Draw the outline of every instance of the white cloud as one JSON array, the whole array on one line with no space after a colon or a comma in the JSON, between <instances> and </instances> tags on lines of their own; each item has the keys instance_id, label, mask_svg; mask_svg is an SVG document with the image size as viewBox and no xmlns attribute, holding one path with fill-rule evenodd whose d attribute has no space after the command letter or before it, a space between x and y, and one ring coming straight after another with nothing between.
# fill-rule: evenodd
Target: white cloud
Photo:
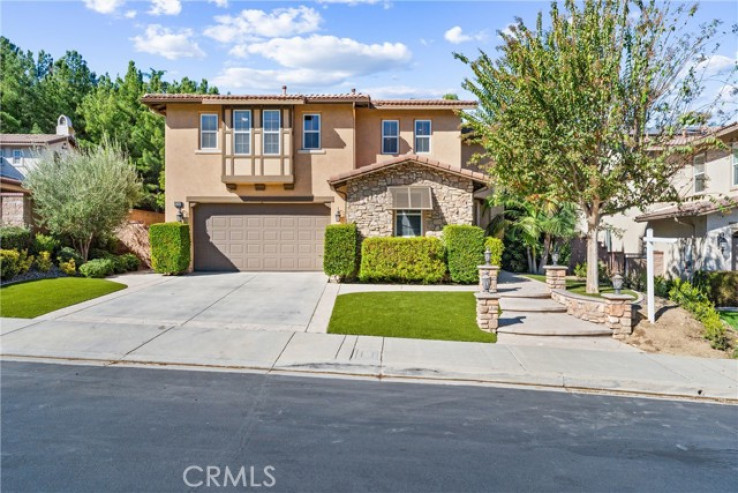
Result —
<instances>
[{"instance_id":1,"label":"white cloud","mask_svg":"<svg viewBox=\"0 0 738 493\"><path fill-rule=\"evenodd\" d=\"M460 26L455 26L445 31L444 37L447 41L453 44L458 44L474 40L479 41L483 41L487 38L486 32L482 31L472 34L465 34Z\"/></svg>"},{"instance_id":2,"label":"white cloud","mask_svg":"<svg viewBox=\"0 0 738 493\"><path fill-rule=\"evenodd\" d=\"M364 44L349 38L340 38L332 36L313 35L309 37L277 38L264 42L252 44L244 48L247 53L256 54L275 61L281 65L288 68L347 72L354 75L363 75L406 66L413 56L407 46L401 43Z\"/></svg>"},{"instance_id":3,"label":"white cloud","mask_svg":"<svg viewBox=\"0 0 738 493\"><path fill-rule=\"evenodd\" d=\"M325 87L342 82L352 75L348 72L305 69L274 70L268 69L256 69L245 67L230 67L225 69L213 79L213 85L234 90L263 90L272 92L278 90L283 84L294 88Z\"/></svg>"},{"instance_id":4,"label":"white cloud","mask_svg":"<svg viewBox=\"0 0 738 493\"><path fill-rule=\"evenodd\" d=\"M122 6L125 2L125 0L84 0L85 6L89 9L102 14L111 14L117 11L118 8Z\"/></svg>"},{"instance_id":5,"label":"white cloud","mask_svg":"<svg viewBox=\"0 0 738 493\"><path fill-rule=\"evenodd\" d=\"M208 3L214 3L217 7L226 8L228 7L228 0L208 0Z\"/></svg>"},{"instance_id":6,"label":"white cloud","mask_svg":"<svg viewBox=\"0 0 738 493\"><path fill-rule=\"evenodd\" d=\"M703 70L710 75L719 73L731 68L736 67L736 60L726 56L716 54L705 58L696 65L696 70L698 71Z\"/></svg>"},{"instance_id":7,"label":"white cloud","mask_svg":"<svg viewBox=\"0 0 738 493\"><path fill-rule=\"evenodd\" d=\"M159 15L178 15L182 9L181 0L151 0L151 8L148 12L149 14L158 16Z\"/></svg>"},{"instance_id":8,"label":"white cloud","mask_svg":"<svg viewBox=\"0 0 738 493\"><path fill-rule=\"evenodd\" d=\"M268 13L262 10L251 9L242 11L237 15L222 15L214 17L217 24L206 28L203 34L223 43L252 41L259 38L286 37L313 32L318 30L323 20L319 13L312 8L301 6L275 9Z\"/></svg>"},{"instance_id":9,"label":"white cloud","mask_svg":"<svg viewBox=\"0 0 738 493\"><path fill-rule=\"evenodd\" d=\"M508 36L512 36L514 33L514 29L517 25L513 23L508 23L504 28L500 30L500 34ZM502 35L498 37L502 38Z\"/></svg>"},{"instance_id":10,"label":"white cloud","mask_svg":"<svg viewBox=\"0 0 738 493\"><path fill-rule=\"evenodd\" d=\"M157 24L148 25L143 36L139 35L131 38L134 42L134 47L137 51L161 56L170 60L174 60L182 58L201 58L205 56L205 52L200 48L197 42L191 39L194 33L191 29L183 29L175 31Z\"/></svg>"},{"instance_id":11,"label":"white cloud","mask_svg":"<svg viewBox=\"0 0 738 493\"><path fill-rule=\"evenodd\" d=\"M355 6L365 4L373 5L375 4L382 3L385 9L391 8L391 2L388 0L317 0L317 3L324 4L342 4L350 6Z\"/></svg>"},{"instance_id":12,"label":"white cloud","mask_svg":"<svg viewBox=\"0 0 738 493\"><path fill-rule=\"evenodd\" d=\"M136 17L137 13L137 11L135 10L129 10L124 13L124 17L128 19L132 19Z\"/></svg>"}]
</instances>

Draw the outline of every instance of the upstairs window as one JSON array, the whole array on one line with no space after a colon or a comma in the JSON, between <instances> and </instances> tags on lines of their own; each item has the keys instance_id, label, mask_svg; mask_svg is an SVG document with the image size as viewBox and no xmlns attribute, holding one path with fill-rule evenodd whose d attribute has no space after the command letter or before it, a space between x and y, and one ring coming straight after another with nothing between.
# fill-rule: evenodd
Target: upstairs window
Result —
<instances>
[{"instance_id":1,"label":"upstairs window","mask_svg":"<svg viewBox=\"0 0 738 493\"><path fill-rule=\"evenodd\" d=\"M705 166L706 156L704 152L695 156L693 160L693 168L694 190L695 193L699 193L705 191L706 187L706 181Z\"/></svg>"},{"instance_id":2,"label":"upstairs window","mask_svg":"<svg viewBox=\"0 0 738 493\"><path fill-rule=\"evenodd\" d=\"M382 120L382 154L399 154L399 121L395 120Z\"/></svg>"},{"instance_id":3,"label":"upstairs window","mask_svg":"<svg viewBox=\"0 0 738 493\"><path fill-rule=\"evenodd\" d=\"M263 110L263 145L264 149L263 153L266 155L280 155L280 139L281 117L281 110Z\"/></svg>"},{"instance_id":4,"label":"upstairs window","mask_svg":"<svg viewBox=\"0 0 738 493\"><path fill-rule=\"evenodd\" d=\"M415 153L430 153L430 142L432 129L430 120L415 120Z\"/></svg>"},{"instance_id":5,"label":"upstairs window","mask_svg":"<svg viewBox=\"0 0 738 493\"><path fill-rule=\"evenodd\" d=\"M250 146L251 140L251 110L234 110L233 115L234 141L234 150L235 154L250 154L251 152Z\"/></svg>"},{"instance_id":6,"label":"upstairs window","mask_svg":"<svg viewBox=\"0 0 738 493\"><path fill-rule=\"evenodd\" d=\"M217 141L218 121L218 114L201 114L200 119L200 148L203 150L210 150L217 149L218 145Z\"/></svg>"},{"instance_id":7,"label":"upstairs window","mask_svg":"<svg viewBox=\"0 0 738 493\"><path fill-rule=\"evenodd\" d=\"M13 149L13 164L20 164L23 156L23 154L22 150L17 149Z\"/></svg>"},{"instance_id":8,"label":"upstairs window","mask_svg":"<svg viewBox=\"0 0 738 493\"><path fill-rule=\"evenodd\" d=\"M303 117L303 149L311 150L321 149L321 138L320 133L321 129L320 114L305 114Z\"/></svg>"},{"instance_id":9,"label":"upstairs window","mask_svg":"<svg viewBox=\"0 0 738 493\"><path fill-rule=\"evenodd\" d=\"M733 175L732 184L734 186L738 186L738 143L733 144L732 151L732 177Z\"/></svg>"}]
</instances>

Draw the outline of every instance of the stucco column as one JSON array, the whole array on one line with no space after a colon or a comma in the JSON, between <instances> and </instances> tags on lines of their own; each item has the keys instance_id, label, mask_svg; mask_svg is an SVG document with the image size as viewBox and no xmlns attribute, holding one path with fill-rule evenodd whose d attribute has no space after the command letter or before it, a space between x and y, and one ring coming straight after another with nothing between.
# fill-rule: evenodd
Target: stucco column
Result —
<instances>
[{"instance_id":1,"label":"stucco column","mask_svg":"<svg viewBox=\"0 0 738 493\"><path fill-rule=\"evenodd\" d=\"M497 293L497 284L500 267L492 265L478 265L479 275L479 288L480 292L485 292L483 285L483 277L487 274L490 278L490 288L488 292L493 293Z\"/></svg>"},{"instance_id":2,"label":"stucco column","mask_svg":"<svg viewBox=\"0 0 738 493\"><path fill-rule=\"evenodd\" d=\"M566 277L567 267L559 265L549 265L544 267L546 275L546 283L550 291L562 289L560 290L566 289Z\"/></svg>"},{"instance_id":3,"label":"stucco column","mask_svg":"<svg viewBox=\"0 0 738 493\"><path fill-rule=\"evenodd\" d=\"M476 304L476 318L478 327L485 332L497 333L499 318L499 295L485 292L475 292Z\"/></svg>"},{"instance_id":4,"label":"stucco column","mask_svg":"<svg viewBox=\"0 0 738 493\"><path fill-rule=\"evenodd\" d=\"M632 314L633 310L633 297L621 294L601 294L602 298L606 300L606 323L607 327L613 330L613 335L631 335L633 328L633 318Z\"/></svg>"}]
</instances>

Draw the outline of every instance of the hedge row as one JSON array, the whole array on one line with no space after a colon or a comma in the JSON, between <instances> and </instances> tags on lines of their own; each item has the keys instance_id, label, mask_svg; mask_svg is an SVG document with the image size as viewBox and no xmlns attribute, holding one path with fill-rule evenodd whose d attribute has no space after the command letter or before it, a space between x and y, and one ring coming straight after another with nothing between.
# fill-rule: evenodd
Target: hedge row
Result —
<instances>
[{"instance_id":1,"label":"hedge row","mask_svg":"<svg viewBox=\"0 0 738 493\"><path fill-rule=\"evenodd\" d=\"M337 276L343 279L348 279L354 277L357 271L359 238L357 228L355 224L336 224L327 226L325 233L324 248L324 256L323 261L325 273L330 276Z\"/></svg>"},{"instance_id":2,"label":"hedge row","mask_svg":"<svg viewBox=\"0 0 738 493\"><path fill-rule=\"evenodd\" d=\"M185 272L189 269L190 259L190 232L188 224L176 222L152 224L149 230L149 235L151 250L152 268L157 272L168 275L176 275Z\"/></svg>"},{"instance_id":3,"label":"hedge row","mask_svg":"<svg viewBox=\"0 0 738 493\"><path fill-rule=\"evenodd\" d=\"M359 280L366 282L415 282L427 284L442 282L446 272L446 265L444 261L444 247L440 239L427 237L409 238L384 237L365 239L362 244Z\"/></svg>"},{"instance_id":4,"label":"hedge row","mask_svg":"<svg viewBox=\"0 0 738 493\"><path fill-rule=\"evenodd\" d=\"M452 281L459 283L474 283L478 281L478 266L484 262L485 231L481 228L469 225L449 225L443 228L443 239L445 246L449 274Z\"/></svg>"}]
</instances>

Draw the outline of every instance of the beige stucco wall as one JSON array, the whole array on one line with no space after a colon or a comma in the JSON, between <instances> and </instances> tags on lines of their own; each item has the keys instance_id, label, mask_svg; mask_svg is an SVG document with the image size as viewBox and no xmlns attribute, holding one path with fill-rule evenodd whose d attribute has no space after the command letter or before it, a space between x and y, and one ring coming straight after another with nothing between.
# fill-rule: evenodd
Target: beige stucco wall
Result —
<instances>
[{"instance_id":1,"label":"beige stucco wall","mask_svg":"<svg viewBox=\"0 0 738 493\"><path fill-rule=\"evenodd\" d=\"M414 153L414 120L432 120L432 133L430 149L430 153L424 155L432 159L461 168L462 146L460 135L460 116L449 110L377 110L369 108L357 108L356 113L356 129L357 143L356 166L360 167L392 158L392 155L381 154L382 132L382 120L398 120L400 129L399 154Z\"/></svg>"},{"instance_id":2,"label":"beige stucco wall","mask_svg":"<svg viewBox=\"0 0 738 493\"><path fill-rule=\"evenodd\" d=\"M427 186L431 188L432 198L432 210L423 211L423 234L428 235L439 234L446 224L473 224L473 184L471 180L431 169L421 165L410 164L374 173L358 179L349 181L346 190L348 202L347 218L349 222L355 222L363 237L392 236L394 232L394 212L391 207L392 201L387 186Z\"/></svg>"}]
</instances>

